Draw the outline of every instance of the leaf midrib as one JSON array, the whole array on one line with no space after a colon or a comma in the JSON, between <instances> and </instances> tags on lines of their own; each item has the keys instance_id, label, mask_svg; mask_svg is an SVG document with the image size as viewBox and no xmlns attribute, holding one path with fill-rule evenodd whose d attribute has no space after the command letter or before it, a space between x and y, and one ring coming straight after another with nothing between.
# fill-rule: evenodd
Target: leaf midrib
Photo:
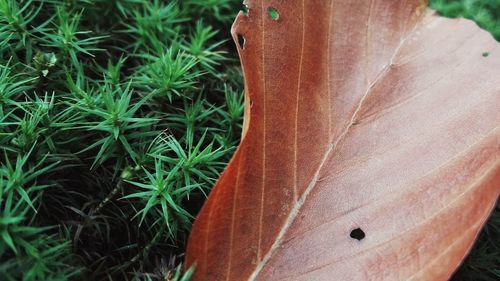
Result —
<instances>
[{"instance_id":1,"label":"leaf midrib","mask_svg":"<svg viewBox=\"0 0 500 281\"><path fill-rule=\"evenodd\" d=\"M321 171L324 165L338 145L345 137L354 124L357 117L363 106L365 101L370 95L375 85L382 81L386 76L405 43L413 35L420 25L422 21L419 21L408 34L401 39L399 44L396 48L388 63L381 69L375 79L368 87L352 116L349 123L339 137L329 147L314 174L307 188L298 201L296 201L290 213L285 222L280 229L279 233L270 249L255 267L255 268L248 280L251 281L255 281L264 267L281 245L283 238L292 224L293 224L302 206L305 202L308 196L317 184ZM259 227L263 226L261 219ZM301 61L303 55L301 53ZM264 35L264 30L261 31ZM330 70L331 64L328 67ZM265 51L262 52L264 55Z\"/></svg>"}]
</instances>

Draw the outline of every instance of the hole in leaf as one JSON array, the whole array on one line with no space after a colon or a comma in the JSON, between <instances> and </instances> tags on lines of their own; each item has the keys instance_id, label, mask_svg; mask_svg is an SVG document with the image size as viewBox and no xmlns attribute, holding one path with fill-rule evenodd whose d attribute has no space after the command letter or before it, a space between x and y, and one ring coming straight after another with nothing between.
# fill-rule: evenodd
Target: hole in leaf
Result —
<instances>
[{"instance_id":1,"label":"hole in leaf","mask_svg":"<svg viewBox=\"0 0 500 281\"><path fill-rule=\"evenodd\" d=\"M242 8L243 13L247 16L249 15L250 10L248 6L249 5L243 4L243 10Z\"/></svg>"},{"instance_id":2,"label":"hole in leaf","mask_svg":"<svg viewBox=\"0 0 500 281\"><path fill-rule=\"evenodd\" d=\"M244 36L240 34L237 35L238 39L238 43L241 49L244 49L245 44L246 40Z\"/></svg>"},{"instance_id":3,"label":"hole in leaf","mask_svg":"<svg viewBox=\"0 0 500 281\"><path fill-rule=\"evenodd\" d=\"M482 56L484 57L488 57L490 55L489 52L483 52Z\"/></svg>"},{"instance_id":4,"label":"hole in leaf","mask_svg":"<svg viewBox=\"0 0 500 281\"><path fill-rule=\"evenodd\" d=\"M268 9L268 13L272 20L276 20L275 21L279 19L280 15L278 10L277 9L273 7L269 7Z\"/></svg>"},{"instance_id":5,"label":"hole in leaf","mask_svg":"<svg viewBox=\"0 0 500 281\"><path fill-rule=\"evenodd\" d=\"M352 230L350 234L350 237L359 241L365 238L366 235L365 234L363 230L359 228L355 228L357 229Z\"/></svg>"}]
</instances>

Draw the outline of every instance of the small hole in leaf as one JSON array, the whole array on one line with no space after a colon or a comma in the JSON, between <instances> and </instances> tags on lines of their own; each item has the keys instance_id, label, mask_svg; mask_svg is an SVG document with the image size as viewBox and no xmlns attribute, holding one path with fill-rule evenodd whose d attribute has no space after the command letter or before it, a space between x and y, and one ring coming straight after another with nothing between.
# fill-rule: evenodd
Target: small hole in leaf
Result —
<instances>
[{"instance_id":1,"label":"small hole in leaf","mask_svg":"<svg viewBox=\"0 0 500 281\"><path fill-rule=\"evenodd\" d=\"M352 230L350 234L350 237L354 239L359 240L359 241L365 238L365 234L364 231L359 228L355 228L357 229Z\"/></svg>"},{"instance_id":2,"label":"small hole in leaf","mask_svg":"<svg viewBox=\"0 0 500 281\"><path fill-rule=\"evenodd\" d=\"M484 57L488 57L490 55L489 52L483 52L482 55Z\"/></svg>"},{"instance_id":3,"label":"small hole in leaf","mask_svg":"<svg viewBox=\"0 0 500 281\"><path fill-rule=\"evenodd\" d=\"M277 9L273 7L269 7L268 9L268 13L272 20L276 20L275 21L279 19L280 15Z\"/></svg>"},{"instance_id":4,"label":"small hole in leaf","mask_svg":"<svg viewBox=\"0 0 500 281\"><path fill-rule=\"evenodd\" d=\"M250 10L248 6L249 5L244 4L243 7L242 12L243 10L243 12L247 17L249 14Z\"/></svg>"},{"instance_id":5,"label":"small hole in leaf","mask_svg":"<svg viewBox=\"0 0 500 281\"><path fill-rule=\"evenodd\" d=\"M239 34L237 35L238 39L238 43L241 49L244 49L245 44L246 40L243 35Z\"/></svg>"}]
</instances>

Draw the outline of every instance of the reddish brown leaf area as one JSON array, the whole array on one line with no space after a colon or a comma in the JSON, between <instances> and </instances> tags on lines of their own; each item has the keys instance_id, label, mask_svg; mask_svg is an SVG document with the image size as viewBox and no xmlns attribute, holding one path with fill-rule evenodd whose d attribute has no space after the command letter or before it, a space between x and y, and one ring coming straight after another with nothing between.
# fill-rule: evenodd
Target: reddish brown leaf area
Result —
<instances>
[{"instance_id":1,"label":"reddish brown leaf area","mask_svg":"<svg viewBox=\"0 0 500 281\"><path fill-rule=\"evenodd\" d=\"M487 32L480 30L472 21L441 18L427 10L421 0L301 0L248 0L249 14L239 13L233 28L233 37L244 36L245 44L239 47L250 109L246 115L245 136L230 164L221 177L196 221L188 244L187 265L197 264L194 280L266 280L311 280L315 281L352 280L447 280L465 256L495 203L500 191L500 47ZM268 14L269 6L280 12L277 21Z\"/></svg>"}]
</instances>

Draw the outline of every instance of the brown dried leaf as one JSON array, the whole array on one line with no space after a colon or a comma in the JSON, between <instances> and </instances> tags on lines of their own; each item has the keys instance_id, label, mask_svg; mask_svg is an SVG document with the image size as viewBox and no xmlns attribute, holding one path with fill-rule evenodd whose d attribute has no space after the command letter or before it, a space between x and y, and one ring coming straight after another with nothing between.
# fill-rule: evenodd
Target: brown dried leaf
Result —
<instances>
[{"instance_id":1,"label":"brown dried leaf","mask_svg":"<svg viewBox=\"0 0 500 281\"><path fill-rule=\"evenodd\" d=\"M188 246L187 265L197 264L194 280L326 280L447 280L463 259L488 216L500 192L500 82L500 47L490 35L468 20L455 20L438 17L419 0L329 0L248 0L249 16L239 13L233 28L233 37L244 36L245 43L239 50L244 72L247 98L253 102L246 118L246 135L228 167L219 180L195 223ZM361 240L350 238L351 231L358 228L367 235ZM269 6L280 12L276 21L268 13ZM481 56L489 51L490 57Z\"/></svg>"}]
</instances>

